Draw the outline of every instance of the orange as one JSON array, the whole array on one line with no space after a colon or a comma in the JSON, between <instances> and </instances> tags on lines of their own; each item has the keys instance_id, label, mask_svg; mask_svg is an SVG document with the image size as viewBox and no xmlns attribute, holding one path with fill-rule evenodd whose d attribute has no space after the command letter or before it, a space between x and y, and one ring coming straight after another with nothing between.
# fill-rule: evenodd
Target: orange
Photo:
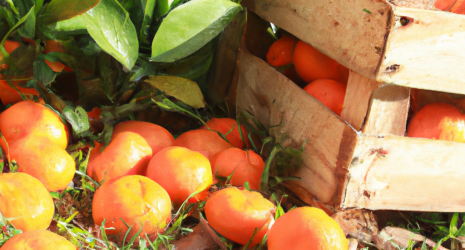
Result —
<instances>
[{"instance_id":1,"label":"orange","mask_svg":"<svg viewBox=\"0 0 465 250\"><path fill-rule=\"evenodd\" d=\"M113 130L112 138L116 137L116 136L122 132L127 131L133 132L138 134L144 138L152 149L152 154L154 155L166 147L173 146L174 142L174 138L169 131L162 127L158 125L152 123L141 121L126 121L117 124Z\"/></svg>"},{"instance_id":2,"label":"orange","mask_svg":"<svg viewBox=\"0 0 465 250\"><path fill-rule=\"evenodd\" d=\"M265 166L263 159L257 154L250 150L246 151L236 148L230 148L217 154L211 161L213 176L227 177L233 173L230 183L235 186L243 186L245 182L248 182L251 189L259 190L259 187L261 176Z\"/></svg>"},{"instance_id":3,"label":"orange","mask_svg":"<svg viewBox=\"0 0 465 250\"><path fill-rule=\"evenodd\" d=\"M213 193L206 203L205 208L205 213L210 226L223 236L231 240L240 244L245 245L252 237L254 230L258 228L257 232L249 246L253 246L259 243L267 232L273 217L272 211L275 210L275 206L269 201L263 197L260 193L246 190L240 190L235 187L229 187ZM284 249L293 249L291 248L281 248Z\"/></svg>"},{"instance_id":4,"label":"orange","mask_svg":"<svg viewBox=\"0 0 465 250\"><path fill-rule=\"evenodd\" d=\"M307 82L310 82L319 79L326 79L341 80L340 71L338 63L329 57L319 51L310 45L303 42L304 41L298 41L294 49L293 58L293 62L295 66L297 72L300 77Z\"/></svg>"},{"instance_id":5,"label":"orange","mask_svg":"<svg viewBox=\"0 0 465 250\"><path fill-rule=\"evenodd\" d=\"M407 133L409 137L427 138L434 139L439 139L463 142L465 142L465 117L456 107L450 104L442 103L433 103L425 106L416 113L410 121L407 128Z\"/></svg>"},{"instance_id":6,"label":"orange","mask_svg":"<svg viewBox=\"0 0 465 250\"><path fill-rule=\"evenodd\" d=\"M0 114L0 131L8 143L28 137L33 138L47 138L51 144L53 144L63 149L66 149L68 143L67 130L59 117L56 113L42 105L29 100L25 100L15 104ZM7 150L2 140L0 140L0 145L6 150Z\"/></svg>"},{"instance_id":7,"label":"orange","mask_svg":"<svg viewBox=\"0 0 465 250\"><path fill-rule=\"evenodd\" d=\"M294 48L297 42L297 39L287 36L283 36L272 44L269 49L266 56L267 62L269 64L276 67L283 66L292 63L292 56Z\"/></svg>"},{"instance_id":8,"label":"orange","mask_svg":"<svg viewBox=\"0 0 465 250\"><path fill-rule=\"evenodd\" d=\"M123 219L129 226L133 226L126 239L129 240L143 227L140 236L148 235L152 240L157 237L157 233L162 233L167 225L171 218L171 204L169 196L165 190L157 183L144 176L133 175L113 179L107 182L96 191L92 204L93 219L97 225L101 225L105 218L105 228L114 228L114 230L109 229L105 231L109 235L116 235L121 243L128 228L121 219Z\"/></svg>"},{"instance_id":9,"label":"orange","mask_svg":"<svg viewBox=\"0 0 465 250\"><path fill-rule=\"evenodd\" d=\"M465 0L436 0L434 3L434 7L444 11L449 11L453 13L461 14L465 14Z\"/></svg>"},{"instance_id":10,"label":"orange","mask_svg":"<svg viewBox=\"0 0 465 250\"><path fill-rule=\"evenodd\" d=\"M4 105L13 104L19 102L23 100L19 94L14 88L10 87L7 81L5 80L1 80L0 78L0 98L1 100ZM20 87L16 81L11 82L13 83L20 92L24 95L34 95L39 96L39 94L35 89L31 88L26 88Z\"/></svg>"},{"instance_id":11,"label":"orange","mask_svg":"<svg viewBox=\"0 0 465 250\"><path fill-rule=\"evenodd\" d=\"M63 237L59 235L46 230L36 230L32 231L26 232L16 235L7 241L0 249L3 250L51 250L49 249L58 250L76 250L77 248L73 244Z\"/></svg>"},{"instance_id":12,"label":"orange","mask_svg":"<svg viewBox=\"0 0 465 250\"><path fill-rule=\"evenodd\" d=\"M270 230L268 237L268 249L271 250L291 249L296 250L349 250L348 242L342 230L336 221L330 217L322 210L311 207L301 207L292 210L278 218Z\"/></svg>"},{"instance_id":13,"label":"orange","mask_svg":"<svg viewBox=\"0 0 465 250\"><path fill-rule=\"evenodd\" d=\"M346 90L346 87L342 84L333 80L323 79L319 79L321 80L316 80L304 87L305 91L317 99L321 102L327 107L335 113L340 116L342 112Z\"/></svg>"},{"instance_id":14,"label":"orange","mask_svg":"<svg viewBox=\"0 0 465 250\"><path fill-rule=\"evenodd\" d=\"M28 231L48 228L53 218L55 207L51 195L42 183L32 176L25 173L5 173L0 175L0 212L7 218L11 218L10 222L14 227L23 231L23 232Z\"/></svg>"},{"instance_id":15,"label":"orange","mask_svg":"<svg viewBox=\"0 0 465 250\"><path fill-rule=\"evenodd\" d=\"M20 43L16 41L6 40L4 44L4 47L6 51L10 54L11 53L21 45Z\"/></svg>"},{"instance_id":16,"label":"orange","mask_svg":"<svg viewBox=\"0 0 465 250\"><path fill-rule=\"evenodd\" d=\"M65 53L65 49L61 43L55 40L46 40L45 43L44 49L42 53L45 54L53 52ZM44 60L47 65L55 72L60 72L65 68L64 64L58 61L54 62L51 62L47 60Z\"/></svg>"},{"instance_id":17,"label":"orange","mask_svg":"<svg viewBox=\"0 0 465 250\"><path fill-rule=\"evenodd\" d=\"M207 122L201 129L207 129L207 125L210 130L217 131L226 136L226 139L235 147L240 148L244 148L244 142L250 147L250 144L245 126L241 125L241 130L244 141L241 138L241 135L236 120L229 118L213 118Z\"/></svg>"},{"instance_id":18,"label":"orange","mask_svg":"<svg viewBox=\"0 0 465 250\"><path fill-rule=\"evenodd\" d=\"M209 160L201 154L192 150L186 148L173 146L163 149L153 157L149 164L146 176L161 185L168 193L173 204L177 205L181 205L189 196L195 192L199 192L188 201L192 203L205 199L208 195L208 191L212 183L212 174Z\"/></svg>"},{"instance_id":19,"label":"orange","mask_svg":"<svg viewBox=\"0 0 465 250\"><path fill-rule=\"evenodd\" d=\"M88 162L90 163L92 161L98 156L102 153L102 144L96 141L94 141L95 147L91 150Z\"/></svg>"},{"instance_id":20,"label":"orange","mask_svg":"<svg viewBox=\"0 0 465 250\"><path fill-rule=\"evenodd\" d=\"M222 138L218 134L217 132L206 130L200 129L188 131L180 135L174 142L174 146L178 146L187 148L198 152L202 154L209 159L213 157L218 153L222 151L232 147L232 145L228 143Z\"/></svg>"},{"instance_id":21,"label":"orange","mask_svg":"<svg viewBox=\"0 0 465 250\"><path fill-rule=\"evenodd\" d=\"M9 144L10 152L10 159L16 161L18 165L18 171L26 173L38 179L50 191L55 191L64 190L69 185L73 178L75 173L75 163L72 157L67 152L67 151L51 143L46 139L33 139L28 137Z\"/></svg>"},{"instance_id":22,"label":"orange","mask_svg":"<svg viewBox=\"0 0 465 250\"><path fill-rule=\"evenodd\" d=\"M89 119L92 119L99 120L99 116L101 115L101 109L98 107L94 107L90 112L86 112L88 116Z\"/></svg>"},{"instance_id":23,"label":"orange","mask_svg":"<svg viewBox=\"0 0 465 250\"><path fill-rule=\"evenodd\" d=\"M129 175L144 175L146 171L147 165L152 157L152 151L149 145L144 138L137 134L132 132L121 132L119 135L112 139L109 144L101 154L97 156L88 164L87 173L91 178L98 182L107 181L114 178Z\"/></svg>"}]
</instances>

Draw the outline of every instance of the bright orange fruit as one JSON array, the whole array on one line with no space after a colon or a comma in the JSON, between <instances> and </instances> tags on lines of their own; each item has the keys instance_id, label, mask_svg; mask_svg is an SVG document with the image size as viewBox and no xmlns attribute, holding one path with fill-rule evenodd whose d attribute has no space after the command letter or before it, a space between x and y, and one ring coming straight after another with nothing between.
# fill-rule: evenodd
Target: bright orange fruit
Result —
<instances>
[{"instance_id":1,"label":"bright orange fruit","mask_svg":"<svg viewBox=\"0 0 465 250\"><path fill-rule=\"evenodd\" d=\"M409 137L437 139L465 142L465 117L456 107L450 104L442 103L433 103L425 106L416 113L410 121L407 128L407 133Z\"/></svg>"},{"instance_id":2,"label":"bright orange fruit","mask_svg":"<svg viewBox=\"0 0 465 250\"><path fill-rule=\"evenodd\" d=\"M199 153L189 149L181 147L174 146L163 149L153 157L149 164L146 176L161 185L168 193L173 204L177 205L181 205L189 196L195 192L200 192L191 198L189 202L196 202L199 200L204 200L208 195L208 191L212 183L212 174L210 162L206 157Z\"/></svg>"},{"instance_id":3,"label":"bright orange fruit","mask_svg":"<svg viewBox=\"0 0 465 250\"><path fill-rule=\"evenodd\" d=\"M289 36L283 36L272 44L269 49L266 56L267 62L269 64L276 67L283 66L292 63L292 57L294 48L298 40L294 38Z\"/></svg>"},{"instance_id":4,"label":"bright orange fruit","mask_svg":"<svg viewBox=\"0 0 465 250\"><path fill-rule=\"evenodd\" d=\"M137 134L132 132L121 132L114 138L110 142L103 152L97 156L88 164L87 173L91 178L98 182L107 181L117 177L128 175L144 175L146 171L147 165L152 157L152 151L149 145L144 138Z\"/></svg>"},{"instance_id":5,"label":"bright orange fruit","mask_svg":"<svg viewBox=\"0 0 465 250\"><path fill-rule=\"evenodd\" d=\"M300 207L290 211L278 218L271 228L268 237L268 250L275 250L288 249L299 250L349 250L348 242L342 230L336 221L330 217L322 210L311 207Z\"/></svg>"},{"instance_id":6,"label":"bright orange fruit","mask_svg":"<svg viewBox=\"0 0 465 250\"><path fill-rule=\"evenodd\" d=\"M272 211L276 208L274 205L257 192L245 190L240 190L235 187L229 187L213 193L206 203L205 208L205 213L208 221L212 228L225 237L244 246L252 237L255 228L259 228L250 246L253 246L259 243L267 232L273 217ZM293 249L291 248L281 248L284 249Z\"/></svg>"},{"instance_id":7,"label":"bright orange fruit","mask_svg":"<svg viewBox=\"0 0 465 250\"><path fill-rule=\"evenodd\" d=\"M10 40L6 40L4 44L4 47L6 51L10 54L11 53L21 45L19 42Z\"/></svg>"},{"instance_id":8,"label":"bright orange fruit","mask_svg":"<svg viewBox=\"0 0 465 250\"><path fill-rule=\"evenodd\" d=\"M338 115L341 116L342 111L346 92L346 87L342 84L333 80L325 79L320 79L312 82L305 87L304 88L305 91L317 99L321 102L331 110Z\"/></svg>"},{"instance_id":9,"label":"bright orange fruit","mask_svg":"<svg viewBox=\"0 0 465 250\"><path fill-rule=\"evenodd\" d=\"M256 153L250 150L246 151L236 148L230 148L219 153L211 160L213 176L226 177L233 174L229 184L236 186L243 186L248 181L251 189L259 190L259 186L265 165L263 159Z\"/></svg>"},{"instance_id":10,"label":"bright orange fruit","mask_svg":"<svg viewBox=\"0 0 465 250\"><path fill-rule=\"evenodd\" d=\"M44 51L41 53L45 54L53 52L64 53L66 52L64 46L59 42L55 40L46 40L45 42ZM53 62L46 60L44 60L47 65L55 72L62 72L65 67L65 65L59 61Z\"/></svg>"},{"instance_id":11,"label":"bright orange fruit","mask_svg":"<svg viewBox=\"0 0 465 250\"><path fill-rule=\"evenodd\" d=\"M128 131L136 133L143 137L148 143L152 150L152 154L154 155L166 147L173 146L174 142L174 138L169 131L162 127L158 125L152 123L141 121L124 121L116 125L113 130L112 138L114 138L122 132Z\"/></svg>"},{"instance_id":12,"label":"bright orange fruit","mask_svg":"<svg viewBox=\"0 0 465 250\"><path fill-rule=\"evenodd\" d=\"M240 148L244 148L244 143L250 147L250 144L245 126L241 125L241 131L240 133L236 120L229 118L211 118L201 129L207 129L207 127L212 130L217 131L224 135L229 142L231 144L235 147ZM242 134L244 141L241 139L241 132Z\"/></svg>"},{"instance_id":13,"label":"bright orange fruit","mask_svg":"<svg viewBox=\"0 0 465 250\"><path fill-rule=\"evenodd\" d=\"M23 100L19 94L14 88L10 87L7 81L5 80L0 80L0 98L2 102L4 105L13 104L19 102ZM17 82L12 82L19 91L24 95L34 95L39 96L39 94L35 89L31 88L24 88L19 86Z\"/></svg>"},{"instance_id":14,"label":"bright orange fruit","mask_svg":"<svg viewBox=\"0 0 465 250\"><path fill-rule=\"evenodd\" d=\"M57 114L43 105L27 100L15 104L0 114L0 131L8 143L28 137L36 139L37 138L45 138L49 140L49 143L53 144L63 149L66 149L68 141L67 129ZM5 144L0 139L0 145L6 150Z\"/></svg>"},{"instance_id":15,"label":"bright orange fruit","mask_svg":"<svg viewBox=\"0 0 465 250\"><path fill-rule=\"evenodd\" d=\"M232 145L228 143L222 138L218 134L217 132L200 129L188 131L180 135L174 142L174 146L178 146L183 147L199 152L209 159L213 157L218 153L222 151L232 147Z\"/></svg>"},{"instance_id":16,"label":"bright orange fruit","mask_svg":"<svg viewBox=\"0 0 465 250\"><path fill-rule=\"evenodd\" d=\"M1 250L50 250L51 248L55 250L76 250L77 248L73 244L63 237L59 235L46 230L35 230L26 232L16 235L7 241L0 249Z\"/></svg>"},{"instance_id":17,"label":"bright orange fruit","mask_svg":"<svg viewBox=\"0 0 465 250\"><path fill-rule=\"evenodd\" d=\"M23 231L23 232L41 229L47 229L52 221L55 209L52 198L49 192L40 181L28 174L24 173L5 173L0 175L0 213L7 218L11 218L10 222L14 227Z\"/></svg>"},{"instance_id":18,"label":"bright orange fruit","mask_svg":"<svg viewBox=\"0 0 465 250\"><path fill-rule=\"evenodd\" d=\"M10 159L16 161L18 165L18 171L26 173L38 179L50 191L55 191L64 190L69 185L73 178L75 173L75 164L74 160L67 152L67 151L51 143L46 139L39 139L27 137L23 139L15 141L9 144L10 152Z\"/></svg>"},{"instance_id":19,"label":"bright orange fruit","mask_svg":"<svg viewBox=\"0 0 465 250\"><path fill-rule=\"evenodd\" d=\"M338 63L329 57L319 51L310 45L302 41L298 41L294 49L293 58L293 62L295 66L297 72L301 78L307 82L310 82L319 79L331 79L336 81L341 80L342 76L340 75L340 71Z\"/></svg>"},{"instance_id":20,"label":"bright orange fruit","mask_svg":"<svg viewBox=\"0 0 465 250\"><path fill-rule=\"evenodd\" d=\"M121 219L123 219L128 225L133 227L128 235L127 242L143 227L140 236L148 235L152 241L157 237L157 233L162 233L171 218L171 203L170 198L166 191L157 183L144 176L133 175L113 179L108 181L97 190L93 199L92 207L93 217L96 224L100 226L105 219L105 228L114 228L114 230L106 230L107 235L117 235L119 243L123 240L128 228Z\"/></svg>"}]
</instances>

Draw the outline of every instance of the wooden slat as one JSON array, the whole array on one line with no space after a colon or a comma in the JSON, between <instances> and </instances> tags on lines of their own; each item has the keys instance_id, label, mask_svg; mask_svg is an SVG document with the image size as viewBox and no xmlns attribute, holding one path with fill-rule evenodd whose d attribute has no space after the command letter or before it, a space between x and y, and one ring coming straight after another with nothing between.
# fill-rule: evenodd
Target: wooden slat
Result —
<instances>
[{"instance_id":1,"label":"wooden slat","mask_svg":"<svg viewBox=\"0 0 465 250\"><path fill-rule=\"evenodd\" d=\"M410 89L401 86L391 85L381 87L374 91L367 120L363 132L367 134L380 135L394 135L403 136L405 133L409 107L410 93Z\"/></svg>"},{"instance_id":2,"label":"wooden slat","mask_svg":"<svg viewBox=\"0 0 465 250\"><path fill-rule=\"evenodd\" d=\"M344 102L344 107L341 115L342 119L349 123L352 127L360 132L365 121L369 108L370 101L373 91L377 89L381 84L364 76L357 73L353 71L350 71Z\"/></svg>"},{"instance_id":3,"label":"wooden slat","mask_svg":"<svg viewBox=\"0 0 465 250\"><path fill-rule=\"evenodd\" d=\"M306 140L304 152L304 165L294 175L301 177L301 181L290 182L288 186L305 202L312 203L314 196L324 203L336 206L340 205L348 166L354 149L356 132L346 125L343 121L320 102L304 91L265 62L242 49L239 55L238 67L239 73L237 100L238 111L244 109L250 112L269 129L270 134L282 145L300 148Z\"/></svg>"},{"instance_id":4,"label":"wooden slat","mask_svg":"<svg viewBox=\"0 0 465 250\"><path fill-rule=\"evenodd\" d=\"M349 170L349 180L342 208L365 208L373 210L383 209L396 210L458 212L465 212L465 199L460 190L465 190L465 167L465 153L465 143L391 136L380 137L363 135L358 138L356 149Z\"/></svg>"},{"instance_id":5,"label":"wooden slat","mask_svg":"<svg viewBox=\"0 0 465 250\"><path fill-rule=\"evenodd\" d=\"M386 48L385 57L381 64L380 69L376 80L380 82L387 82L409 87L465 94L465 79L463 76L463 70L465 66L465 50L463 49L465 38L465 15L452 14L447 12L423 10L403 8L398 7L395 10L396 19L402 17L413 20L407 25L391 30ZM398 69L393 70L393 67Z\"/></svg>"}]
</instances>

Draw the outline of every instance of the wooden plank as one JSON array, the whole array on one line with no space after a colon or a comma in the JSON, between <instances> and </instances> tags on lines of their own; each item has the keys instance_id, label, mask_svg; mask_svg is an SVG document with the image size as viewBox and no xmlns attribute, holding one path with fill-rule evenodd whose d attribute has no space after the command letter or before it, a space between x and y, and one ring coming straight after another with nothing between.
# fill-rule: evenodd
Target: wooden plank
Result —
<instances>
[{"instance_id":1,"label":"wooden plank","mask_svg":"<svg viewBox=\"0 0 465 250\"><path fill-rule=\"evenodd\" d=\"M364 76L357 73L353 71L350 71L349 76L344 103L343 111L341 115L342 119L349 123L352 127L360 132L365 121L369 108L371 98L373 91L377 89L381 84Z\"/></svg>"},{"instance_id":2,"label":"wooden plank","mask_svg":"<svg viewBox=\"0 0 465 250\"><path fill-rule=\"evenodd\" d=\"M375 136L361 135L358 139L356 148L348 174L349 178L342 208L364 208L374 210L382 209L421 211L461 212L465 212L465 196L459 191L465 189L465 167L465 155L458 152L465 152L465 144L447 141L389 136L379 138Z\"/></svg>"},{"instance_id":3,"label":"wooden plank","mask_svg":"<svg viewBox=\"0 0 465 250\"><path fill-rule=\"evenodd\" d=\"M392 7L384 0L373 1L369 0L359 0L355 1L341 0L336 1L316 0L243 0L242 4L264 19L273 23L313 46L345 66L365 76L375 79L377 69L382 57L382 52L385 45L385 36L394 24L392 11Z\"/></svg>"},{"instance_id":4,"label":"wooden plank","mask_svg":"<svg viewBox=\"0 0 465 250\"><path fill-rule=\"evenodd\" d=\"M380 70L376 79L378 82L387 82L402 86L456 93L465 93L465 81L462 73L465 65L465 50L463 50L463 42L465 39L465 15L454 14L446 12L422 10L397 7L394 12L397 19L403 18L411 21L408 24L391 30L385 52L385 57L380 66Z\"/></svg>"},{"instance_id":5,"label":"wooden plank","mask_svg":"<svg viewBox=\"0 0 465 250\"><path fill-rule=\"evenodd\" d=\"M388 0L388 2L396 6L403 7L421 9L432 10L436 9L433 7L435 0Z\"/></svg>"},{"instance_id":6,"label":"wooden plank","mask_svg":"<svg viewBox=\"0 0 465 250\"><path fill-rule=\"evenodd\" d=\"M237 100L237 106L239 110L247 110L269 129L270 134L282 145L300 148L306 140L304 152L304 165L292 175L301 177L301 181L288 182L288 186L305 202L312 203L314 196L324 203L338 207L341 203L347 170L355 145L356 132L346 125L343 121L320 102L307 93L262 60L250 54L246 49L242 49L239 54L238 68L239 72Z\"/></svg>"},{"instance_id":7,"label":"wooden plank","mask_svg":"<svg viewBox=\"0 0 465 250\"><path fill-rule=\"evenodd\" d=\"M381 87L374 91L372 100L370 104L370 108L369 113L365 127L363 128L363 132L367 134L380 135L393 135L404 136L406 130L406 126L409 108L410 94L410 89L401 86L391 85Z\"/></svg>"}]
</instances>

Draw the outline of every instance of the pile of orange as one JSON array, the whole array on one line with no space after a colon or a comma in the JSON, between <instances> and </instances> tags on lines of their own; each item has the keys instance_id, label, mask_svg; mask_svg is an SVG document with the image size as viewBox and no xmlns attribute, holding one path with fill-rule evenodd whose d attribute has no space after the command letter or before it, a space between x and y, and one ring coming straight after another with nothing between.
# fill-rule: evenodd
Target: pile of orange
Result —
<instances>
[{"instance_id":1,"label":"pile of orange","mask_svg":"<svg viewBox=\"0 0 465 250\"><path fill-rule=\"evenodd\" d=\"M289 78L295 82L299 81L294 74L294 70L300 78L307 83L304 90L321 102L333 112L340 116L342 112L346 90L346 86L349 72L348 69L308 44L289 36L283 36L271 45L266 56L267 62L274 67L288 66L283 73Z\"/></svg>"}]
</instances>

